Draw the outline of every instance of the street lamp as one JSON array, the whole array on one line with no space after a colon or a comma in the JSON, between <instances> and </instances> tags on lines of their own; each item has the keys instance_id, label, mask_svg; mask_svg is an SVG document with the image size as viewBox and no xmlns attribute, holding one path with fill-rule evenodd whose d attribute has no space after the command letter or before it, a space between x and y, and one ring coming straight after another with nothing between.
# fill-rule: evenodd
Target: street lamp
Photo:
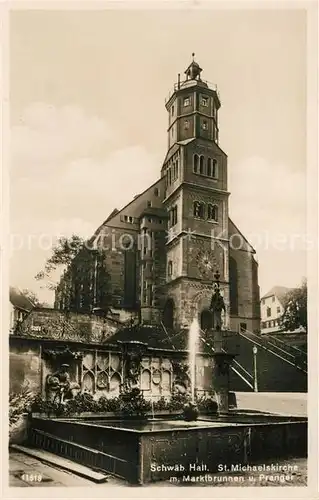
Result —
<instances>
[{"instance_id":1,"label":"street lamp","mask_svg":"<svg viewBox=\"0 0 319 500\"><path fill-rule=\"evenodd\" d=\"M257 371L257 354L258 350L256 345L254 345L253 348L253 357L254 375L254 392L258 392L258 388Z\"/></svg>"}]
</instances>

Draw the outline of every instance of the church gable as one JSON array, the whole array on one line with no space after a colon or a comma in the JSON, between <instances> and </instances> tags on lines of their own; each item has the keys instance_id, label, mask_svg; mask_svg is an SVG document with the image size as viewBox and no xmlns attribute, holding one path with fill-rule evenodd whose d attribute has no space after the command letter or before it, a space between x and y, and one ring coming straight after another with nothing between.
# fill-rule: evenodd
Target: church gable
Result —
<instances>
[{"instance_id":1,"label":"church gable","mask_svg":"<svg viewBox=\"0 0 319 500\"><path fill-rule=\"evenodd\" d=\"M230 245L233 250L240 250L255 254L256 252L255 250L249 242L229 217L228 222L228 231L229 235Z\"/></svg>"}]
</instances>

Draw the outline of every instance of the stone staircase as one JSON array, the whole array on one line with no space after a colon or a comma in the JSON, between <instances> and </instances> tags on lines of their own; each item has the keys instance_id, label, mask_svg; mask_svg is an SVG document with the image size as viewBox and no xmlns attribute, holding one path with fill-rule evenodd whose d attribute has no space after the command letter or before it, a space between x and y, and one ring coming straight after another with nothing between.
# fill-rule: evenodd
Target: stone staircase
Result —
<instances>
[{"instance_id":1,"label":"stone staircase","mask_svg":"<svg viewBox=\"0 0 319 500\"><path fill-rule=\"evenodd\" d=\"M247 331L239 334L239 339L240 343L239 354L236 358L238 364L234 363L230 379L231 390L236 391L251 391L254 389L247 382L253 382L253 354L252 350L255 345L258 349L256 358L257 362L257 379L259 392L307 392L307 354L303 351L295 347L289 345L280 340L258 335ZM235 371L239 364L241 367L239 376ZM246 381L242 377L247 371L251 376L246 376Z\"/></svg>"}]
</instances>

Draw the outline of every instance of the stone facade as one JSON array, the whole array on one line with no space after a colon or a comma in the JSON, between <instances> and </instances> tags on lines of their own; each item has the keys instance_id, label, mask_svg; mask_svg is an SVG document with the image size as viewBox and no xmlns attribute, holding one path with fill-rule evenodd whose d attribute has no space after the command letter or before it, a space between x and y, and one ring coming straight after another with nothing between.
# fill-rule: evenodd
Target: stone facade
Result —
<instances>
[{"instance_id":1,"label":"stone facade","mask_svg":"<svg viewBox=\"0 0 319 500\"><path fill-rule=\"evenodd\" d=\"M258 265L254 257L255 251L229 218L227 182L228 171L227 156L220 147L218 117L220 101L216 88L208 86L195 70L192 79L188 76L184 82L179 82L166 104L168 115L168 150L162 166L160 179L120 210L115 210L96 232L93 238L98 248L106 250L105 264L109 277L113 307L130 309L138 313L142 324L158 324L163 321L166 327L177 331L191 322L194 316L201 318L203 311L208 309L214 285L216 270L220 272L220 284L225 304L224 324L226 328L260 331ZM100 306L96 300L91 308Z\"/></svg>"},{"instance_id":2,"label":"stone facade","mask_svg":"<svg viewBox=\"0 0 319 500\"><path fill-rule=\"evenodd\" d=\"M96 398L103 396L110 398L116 397L122 392L125 379L125 355L118 345L104 345L100 343L95 346L90 343L75 341L70 340L37 338L31 335L25 337L13 335L10 338L10 392L19 392L22 385L27 385L32 392L45 394L45 384L48 375L54 373L61 367L61 363L67 362L69 366L70 382L78 384L81 392L89 392ZM155 401L161 397L170 398L174 390L175 383L189 392L189 373L186 353L180 351L173 354L169 351L146 348L138 364L137 385L143 392L144 397ZM199 396L207 394L212 390L212 384L213 362L211 358L200 353L197 357L196 374L196 389Z\"/></svg>"}]
</instances>

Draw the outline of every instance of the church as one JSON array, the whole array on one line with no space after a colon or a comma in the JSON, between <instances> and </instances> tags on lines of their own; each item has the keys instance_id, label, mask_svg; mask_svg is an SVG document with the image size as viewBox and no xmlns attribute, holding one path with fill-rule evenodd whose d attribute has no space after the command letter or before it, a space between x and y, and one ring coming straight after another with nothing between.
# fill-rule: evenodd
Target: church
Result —
<instances>
[{"instance_id":1,"label":"church","mask_svg":"<svg viewBox=\"0 0 319 500\"><path fill-rule=\"evenodd\" d=\"M213 318L210 309L210 302L217 280L224 301L223 328L238 331L260 332L260 302L258 280L258 266L254 249L230 217L228 207L229 194L227 180L228 163L226 154L219 145L219 114L221 103L217 87L201 79L202 70L194 58L185 71L184 79L180 75L165 103L168 123L168 147L158 180L129 202L120 210L115 209L95 233L91 241L96 249L102 249L104 262L94 262L89 273L83 273L83 279L71 280L77 274L67 269L56 291L55 307L59 309L72 308L81 312L85 297L89 297L91 311L104 310L106 302L101 293L101 280L108 281L108 294L111 298L112 311L121 321L132 317L141 325L162 325L170 331L177 331L189 326L195 316L203 329L212 327ZM71 268L77 265L75 258Z\"/></svg>"}]
</instances>

